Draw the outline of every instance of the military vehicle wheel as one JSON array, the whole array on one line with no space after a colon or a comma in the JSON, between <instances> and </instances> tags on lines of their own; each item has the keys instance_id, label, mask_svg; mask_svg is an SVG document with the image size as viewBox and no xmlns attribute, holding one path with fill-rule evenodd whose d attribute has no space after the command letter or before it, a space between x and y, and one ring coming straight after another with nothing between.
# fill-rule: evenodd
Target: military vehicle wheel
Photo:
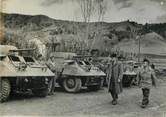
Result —
<instances>
[{"instance_id":1,"label":"military vehicle wheel","mask_svg":"<svg viewBox=\"0 0 166 117\"><path fill-rule=\"evenodd\" d=\"M81 88L82 84L81 79L77 78L66 78L65 80L64 78L63 85L64 89L68 92L73 93L79 92Z\"/></svg>"},{"instance_id":2,"label":"military vehicle wheel","mask_svg":"<svg viewBox=\"0 0 166 117\"><path fill-rule=\"evenodd\" d=\"M39 97L46 97L48 94L48 89L37 89L39 90L34 90L32 91L34 95L38 96Z\"/></svg>"},{"instance_id":3,"label":"military vehicle wheel","mask_svg":"<svg viewBox=\"0 0 166 117\"><path fill-rule=\"evenodd\" d=\"M101 85L93 85L91 86L87 86L88 89L92 91L96 91L101 89Z\"/></svg>"},{"instance_id":4,"label":"military vehicle wheel","mask_svg":"<svg viewBox=\"0 0 166 117\"><path fill-rule=\"evenodd\" d=\"M8 79L4 79L0 80L2 81L1 85L2 84L0 87L1 88L3 89L0 89L0 102L2 102L6 101L10 94L11 88L11 87L10 83Z\"/></svg>"}]
</instances>

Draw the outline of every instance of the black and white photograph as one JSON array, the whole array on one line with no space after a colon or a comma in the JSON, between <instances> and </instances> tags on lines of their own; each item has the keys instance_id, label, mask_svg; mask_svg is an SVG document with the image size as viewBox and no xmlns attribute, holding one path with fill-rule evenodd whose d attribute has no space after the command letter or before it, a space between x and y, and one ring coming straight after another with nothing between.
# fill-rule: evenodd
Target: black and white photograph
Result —
<instances>
[{"instance_id":1,"label":"black and white photograph","mask_svg":"<svg viewBox=\"0 0 166 117\"><path fill-rule=\"evenodd\" d=\"M166 0L0 0L0 117L46 117L50 116L55 117L147 117L166 117Z\"/></svg>"}]
</instances>

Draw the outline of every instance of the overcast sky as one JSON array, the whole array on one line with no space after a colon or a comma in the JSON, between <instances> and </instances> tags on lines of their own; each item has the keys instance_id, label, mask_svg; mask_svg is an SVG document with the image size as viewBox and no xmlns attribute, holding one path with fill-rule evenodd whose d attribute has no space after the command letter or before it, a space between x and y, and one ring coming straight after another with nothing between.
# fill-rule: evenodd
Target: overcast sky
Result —
<instances>
[{"instance_id":1,"label":"overcast sky","mask_svg":"<svg viewBox=\"0 0 166 117\"><path fill-rule=\"evenodd\" d=\"M153 23L166 22L166 0L105 0L105 1L107 5L107 10L104 17L104 21L109 22L117 22L127 20L131 20L135 21L139 23L144 23L148 22L149 23ZM6 0L6 2L4 5L4 12L11 13L31 14L32 15L41 14L46 15L52 18L57 19L68 20L83 21L80 10L80 7L77 1L78 0ZM97 21L98 16L95 14L93 14L91 21Z\"/></svg>"}]
</instances>

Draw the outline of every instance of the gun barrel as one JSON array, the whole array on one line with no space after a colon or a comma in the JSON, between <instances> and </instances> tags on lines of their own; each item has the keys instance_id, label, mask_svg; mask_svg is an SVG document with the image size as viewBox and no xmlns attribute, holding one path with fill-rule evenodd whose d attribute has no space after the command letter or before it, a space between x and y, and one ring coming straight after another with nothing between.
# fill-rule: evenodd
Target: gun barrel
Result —
<instances>
[{"instance_id":1,"label":"gun barrel","mask_svg":"<svg viewBox=\"0 0 166 117\"><path fill-rule=\"evenodd\" d=\"M36 49L34 48L30 48L28 49L19 49L9 50L9 52L15 52L28 51L34 51Z\"/></svg>"}]
</instances>

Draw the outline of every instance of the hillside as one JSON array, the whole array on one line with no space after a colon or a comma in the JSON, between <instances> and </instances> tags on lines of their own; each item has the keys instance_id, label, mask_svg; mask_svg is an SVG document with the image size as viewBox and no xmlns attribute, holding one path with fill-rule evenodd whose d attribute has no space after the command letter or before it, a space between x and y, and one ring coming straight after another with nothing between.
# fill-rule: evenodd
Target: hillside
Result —
<instances>
[{"instance_id":1,"label":"hillside","mask_svg":"<svg viewBox=\"0 0 166 117\"><path fill-rule=\"evenodd\" d=\"M148 33L142 36L137 39L130 41L126 40L128 39L122 41L122 42L119 43L115 46L119 47L119 49L124 51L126 52L137 53L138 51L139 41L140 39L140 48L141 48L140 50L142 54L156 54L161 55L165 53L166 51L166 40L158 34L154 32L150 32L152 33Z\"/></svg>"},{"instance_id":2,"label":"hillside","mask_svg":"<svg viewBox=\"0 0 166 117\"><path fill-rule=\"evenodd\" d=\"M165 49L163 49L162 48L166 43L164 40L164 36L166 29L165 24L160 24L159 26L156 24L153 25L151 24L142 25L135 22L128 21L120 22L109 23L103 22L93 22L88 24L81 22L76 22L57 20L48 17L43 15L37 15L33 16L29 15L11 14L3 14L4 18L5 30L5 36L3 42L0 43L5 44L13 44L20 48L28 46L29 42L29 40L36 38L40 40L43 44L48 45L52 43L59 43L61 46L59 51L68 51L77 52L82 50L91 49L98 49L103 52L108 50L112 50L112 48L120 48L117 46L124 47L126 51L128 51L127 47L131 47L128 45L133 45L136 49L136 45L135 45L131 43L135 43L135 38L136 38L138 34L137 32L142 31L142 32L145 36L146 37L146 34L152 32L156 32L151 34L153 38L153 34L154 34L161 38L156 38L155 37L155 42L151 43L152 40L149 39L149 37L143 39L142 40L144 44L147 43L149 48L149 50L145 49L150 52L151 52L151 44L156 46L160 48L159 44L163 45L161 49L166 53ZM162 27L162 30L158 30L154 28L155 26L160 27ZM161 39L162 39L163 42L161 44ZM157 49L156 52L158 52ZM157 41L156 45L155 44Z\"/></svg>"}]
</instances>

